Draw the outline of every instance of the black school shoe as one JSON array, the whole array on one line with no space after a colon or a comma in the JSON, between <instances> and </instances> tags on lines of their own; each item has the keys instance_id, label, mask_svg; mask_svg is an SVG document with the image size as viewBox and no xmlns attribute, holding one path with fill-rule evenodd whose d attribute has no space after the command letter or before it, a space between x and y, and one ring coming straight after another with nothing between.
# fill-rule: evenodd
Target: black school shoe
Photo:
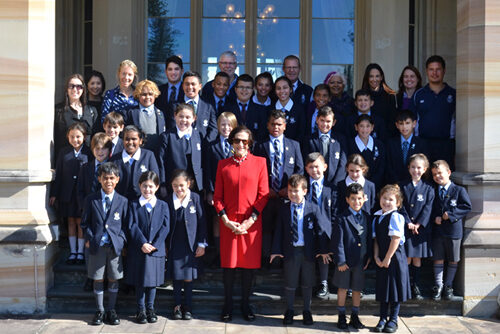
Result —
<instances>
[{"instance_id":1,"label":"black school shoe","mask_svg":"<svg viewBox=\"0 0 500 334\"><path fill-rule=\"evenodd\" d=\"M66 259L66 264L71 265L72 265L76 264L77 254L78 253L70 253L70 254L67 260Z\"/></svg>"},{"instance_id":2,"label":"black school shoe","mask_svg":"<svg viewBox=\"0 0 500 334\"><path fill-rule=\"evenodd\" d=\"M156 323L158 320L158 318L156 314L155 313L154 309L148 309L146 310L146 314L147 322L150 323Z\"/></svg>"},{"instance_id":3,"label":"black school shoe","mask_svg":"<svg viewBox=\"0 0 500 334\"><path fill-rule=\"evenodd\" d=\"M454 296L453 292L453 288L449 286L444 286L444 287L443 291L442 296L444 300L451 300Z\"/></svg>"},{"instance_id":4,"label":"black school shoe","mask_svg":"<svg viewBox=\"0 0 500 334\"><path fill-rule=\"evenodd\" d=\"M418 300L422 300L424 299L422 295L421 294L420 290L417 285L414 284L411 286L412 294L413 299Z\"/></svg>"},{"instance_id":5,"label":"black school shoe","mask_svg":"<svg viewBox=\"0 0 500 334\"><path fill-rule=\"evenodd\" d=\"M351 314L349 325L356 329L362 329L366 327L361 323L361 322L359 318L358 314Z\"/></svg>"},{"instance_id":6,"label":"black school shoe","mask_svg":"<svg viewBox=\"0 0 500 334\"><path fill-rule=\"evenodd\" d=\"M94 326L101 325L102 325L104 321L105 313L102 311L97 310L92 320L91 325L96 325Z\"/></svg>"},{"instance_id":7,"label":"black school shoe","mask_svg":"<svg viewBox=\"0 0 500 334\"><path fill-rule=\"evenodd\" d=\"M135 319L136 323L141 324L146 324L147 322L147 318L146 314L144 310L142 310L136 313Z\"/></svg>"},{"instance_id":8,"label":"black school shoe","mask_svg":"<svg viewBox=\"0 0 500 334\"><path fill-rule=\"evenodd\" d=\"M397 331L398 327L397 321L393 320L390 320L385 326L383 330L384 333L393 333Z\"/></svg>"},{"instance_id":9,"label":"black school shoe","mask_svg":"<svg viewBox=\"0 0 500 334\"><path fill-rule=\"evenodd\" d=\"M191 309L189 309L182 307L182 319L185 320L192 320L193 316L192 318L192 314L190 310Z\"/></svg>"},{"instance_id":10,"label":"black school shoe","mask_svg":"<svg viewBox=\"0 0 500 334\"><path fill-rule=\"evenodd\" d=\"M111 310L109 310L106 315L106 322L110 325L118 325L120 324L120 320L115 310L113 309Z\"/></svg>"},{"instance_id":11,"label":"black school shoe","mask_svg":"<svg viewBox=\"0 0 500 334\"><path fill-rule=\"evenodd\" d=\"M284 313L283 324L285 325L289 325L293 324L294 311L292 310L286 310L285 315Z\"/></svg>"},{"instance_id":12,"label":"black school shoe","mask_svg":"<svg viewBox=\"0 0 500 334\"><path fill-rule=\"evenodd\" d=\"M181 320L183 318L182 314L181 305L178 305L174 307L173 315L173 319L176 320Z\"/></svg>"},{"instance_id":13,"label":"black school shoe","mask_svg":"<svg viewBox=\"0 0 500 334\"><path fill-rule=\"evenodd\" d=\"M443 288L443 286L434 286L433 289L432 295L432 299L435 301L437 301L441 300L441 296Z\"/></svg>"},{"instance_id":14,"label":"black school shoe","mask_svg":"<svg viewBox=\"0 0 500 334\"><path fill-rule=\"evenodd\" d=\"M329 289L328 284L321 284L320 288L319 289L316 294L317 297L321 299L323 299L329 296Z\"/></svg>"},{"instance_id":15,"label":"black school shoe","mask_svg":"<svg viewBox=\"0 0 500 334\"><path fill-rule=\"evenodd\" d=\"M338 318L337 327L340 329L347 329L348 327L347 323L346 316L345 314L340 313L338 314Z\"/></svg>"},{"instance_id":16,"label":"black school shoe","mask_svg":"<svg viewBox=\"0 0 500 334\"><path fill-rule=\"evenodd\" d=\"M378 323L374 329L374 332L378 332L379 333L383 332L387 322L385 319L380 319Z\"/></svg>"},{"instance_id":17,"label":"black school shoe","mask_svg":"<svg viewBox=\"0 0 500 334\"><path fill-rule=\"evenodd\" d=\"M312 315L310 311L303 311L303 324L308 326L313 325L313 320Z\"/></svg>"},{"instance_id":18,"label":"black school shoe","mask_svg":"<svg viewBox=\"0 0 500 334\"><path fill-rule=\"evenodd\" d=\"M251 308L250 305L245 305L247 306L242 306L242 309L241 309L244 320L251 322L255 321L256 317Z\"/></svg>"}]
</instances>

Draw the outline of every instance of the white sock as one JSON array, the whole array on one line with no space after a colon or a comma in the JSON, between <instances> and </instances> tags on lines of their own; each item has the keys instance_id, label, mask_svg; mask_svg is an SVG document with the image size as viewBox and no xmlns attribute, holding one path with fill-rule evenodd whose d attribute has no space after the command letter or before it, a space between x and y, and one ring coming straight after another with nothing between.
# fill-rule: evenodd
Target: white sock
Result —
<instances>
[{"instance_id":1,"label":"white sock","mask_svg":"<svg viewBox=\"0 0 500 334\"><path fill-rule=\"evenodd\" d=\"M83 257L84 251L84 247L85 239L81 238L83 239L78 238L78 249L77 253L82 255Z\"/></svg>"},{"instance_id":2,"label":"white sock","mask_svg":"<svg viewBox=\"0 0 500 334\"><path fill-rule=\"evenodd\" d=\"M69 236L68 239L69 239L70 253L77 253L76 245L76 241L77 237L75 236Z\"/></svg>"}]
</instances>

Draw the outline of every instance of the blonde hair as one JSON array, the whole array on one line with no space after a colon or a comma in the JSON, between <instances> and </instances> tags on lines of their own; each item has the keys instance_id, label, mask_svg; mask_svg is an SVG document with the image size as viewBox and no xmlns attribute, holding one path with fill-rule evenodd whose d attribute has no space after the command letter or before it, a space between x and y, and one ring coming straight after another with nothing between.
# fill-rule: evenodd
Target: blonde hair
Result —
<instances>
[{"instance_id":1,"label":"blonde hair","mask_svg":"<svg viewBox=\"0 0 500 334\"><path fill-rule=\"evenodd\" d=\"M153 93L155 98L157 98L160 94L160 89L159 91L157 84L152 81L146 79L139 82L136 87L134 91L133 95L135 99L139 100L140 95L145 87L150 89Z\"/></svg>"},{"instance_id":2,"label":"blonde hair","mask_svg":"<svg viewBox=\"0 0 500 334\"><path fill-rule=\"evenodd\" d=\"M395 196L397 201L397 207L400 208L403 202L403 196L401 192L400 187L396 184L387 184L380 190L379 194L379 198L381 198L384 194L388 193Z\"/></svg>"},{"instance_id":3,"label":"blonde hair","mask_svg":"<svg viewBox=\"0 0 500 334\"><path fill-rule=\"evenodd\" d=\"M217 119L217 128L219 128L221 123L222 119L226 119L229 121L230 125L233 129L237 127L238 126L238 122L236 117L233 113L229 112L222 112Z\"/></svg>"},{"instance_id":4,"label":"blonde hair","mask_svg":"<svg viewBox=\"0 0 500 334\"><path fill-rule=\"evenodd\" d=\"M132 60L127 59L120 62L120 63L117 70L117 76L119 79L120 73L123 67L129 67L133 70L134 74L134 81L135 83L138 79L138 69L136 65Z\"/></svg>"}]
</instances>

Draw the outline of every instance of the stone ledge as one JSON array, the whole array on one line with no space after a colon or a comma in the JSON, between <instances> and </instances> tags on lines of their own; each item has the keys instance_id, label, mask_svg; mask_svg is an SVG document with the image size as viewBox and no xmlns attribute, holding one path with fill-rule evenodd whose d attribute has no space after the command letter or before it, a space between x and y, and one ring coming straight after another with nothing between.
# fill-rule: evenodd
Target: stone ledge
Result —
<instances>
[{"instance_id":1,"label":"stone ledge","mask_svg":"<svg viewBox=\"0 0 500 334\"><path fill-rule=\"evenodd\" d=\"M0 170L0 183L44 183L51 182L55 176L55 171L52 169L44 169L40 170L34 169L29 170L23 169L15 170L12 169L8 170Z\"/></svg>"},{"instance_id":2,"label":"stone ledge","mask_svg":"<svg viewBox=\"0 0 500 334\"><path fill-rule=\"evenodd\" d=\"M463 242L463 247L466 248L496 249L500 249L500 230L486 230L470 229L466 228L464 233Z\"/></svg>"},{"instance_id":3,"label":"stone ledge","mask_svg":"<svg viewBox=\"0 0 500 334\"><path fill-rule=\"evenodd\" d=\"M500 173L476 173L456 172L452 172L451 178L455 183L463 185L479 185L496 186L500 185Z\"/></svg>"},{"instance_id":4,"label":"stone ledge","mask_svg":"<svg viewBox=\"0 0 500 334\"><path fill-rule=\"evenodd\" d=\"M58 239L57 232L51 225L39 225L35 226L28 226L16 227L0 226L0 244L40 244L47 245Z\"/></svg>"}]
</instances>

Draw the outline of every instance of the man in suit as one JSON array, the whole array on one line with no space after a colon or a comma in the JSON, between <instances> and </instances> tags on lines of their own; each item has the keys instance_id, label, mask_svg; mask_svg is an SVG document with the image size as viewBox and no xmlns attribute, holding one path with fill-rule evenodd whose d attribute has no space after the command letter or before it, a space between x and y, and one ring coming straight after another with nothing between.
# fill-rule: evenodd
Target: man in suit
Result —
<instances>
[{"instance_id":1,"label":"man in suit","mask_svg":"<svg viewBox=\"0 0 500 334\"><path fill-rule=\"evenodd\" d=\"M183 62L181 58L177 56L169 56L165 62L165 72L168 82L159 86L160 94L159 98L155 102L155 106L165 114L165 119L170 119L170 116L173 115L173 106L178 102L183 101L184 92L181 88L181 80L183 73ZM168 123L167 128L175 126L175 123Z\"/></svg>"},{"instance_id":2,"label":"man in suit","mask_svg":"<svg viewBox=\"0 0 500 334\"><path fill-rule=\"evenodd\" d=\"M289 55L283 59L283 71L285 75L292 83L293 87L292 100L296 103L302 105L303 109L307 110L313 91L312 87L304 83L299 79L300 69L301 69L300 60L297 56L293 55Z\"/></svg>"}]
</instances>

